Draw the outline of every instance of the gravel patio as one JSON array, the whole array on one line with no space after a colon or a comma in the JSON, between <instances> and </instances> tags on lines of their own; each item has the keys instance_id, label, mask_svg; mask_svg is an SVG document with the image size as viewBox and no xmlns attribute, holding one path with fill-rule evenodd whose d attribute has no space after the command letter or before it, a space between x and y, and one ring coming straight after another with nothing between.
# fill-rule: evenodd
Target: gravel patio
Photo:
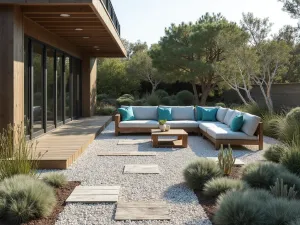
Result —
<instances>
[{"instance_id":1,"label":"gravel patio","mask_svg":"<svg viewBox=\"0 0 300 225\"><path fill-rule=\"evenodd\" d=\"M168 203L171 221L159 221L155 220L147 221L115 221L114 217L116 209L116 204L68 204L60 215L56 224L60 225L83 224L101 224L105 225L116 224L149 224L196 225L209 225L211 223L203 209L199 204L196 196L184 183L182 172L185 166L191 161L200 157L212 157L217 156L218 152L211 143L198 136L190 135L188 139L189 147L184 149L152 148L150 140L150 135L127 135L116 137L114 135L114 123L112 122L93 142L77 161L68 169L63 171L67 176L69 180L80 181L82 185L121 185L119 201L164 201ZM124 164L157 164L160 170L160 174L123 174ZM254 161L261 160L263 151L253 151L250 149L258 146L245 147L235 148L234 155L246 163ZM156 152L157 156L97 156L104 151L124 151ZM270 144L274 144L276 140L266 137L264 149ZM138 140L136 144L117 144L125 140Z\"/></svg>"}]
</instances>

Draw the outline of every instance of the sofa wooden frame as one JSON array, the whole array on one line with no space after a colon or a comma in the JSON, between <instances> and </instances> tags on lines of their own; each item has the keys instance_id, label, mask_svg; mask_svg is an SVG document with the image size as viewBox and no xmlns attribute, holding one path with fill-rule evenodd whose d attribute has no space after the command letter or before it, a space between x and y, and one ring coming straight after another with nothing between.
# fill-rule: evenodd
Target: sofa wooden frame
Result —
<instances>
[{"instance_id":1,"label":"sofa wooden frame","mask_svg":"<svg viewBox=\"0 0 300 225\"><path fill-rule=\"evenodd\" d=\"M189 133L195 133L201 135L202 135L211 141L215 146L216 150L220 149L221 144L226 145L230 144L231 145L258 145L260 151L261 150L263 149L263 124L264 123L260 122L256 131L254 135L259 137L258 138L257 140L235 139L215 139L208 134L208 133L204 131L199 128L180 128L183 129ZM119 127L119 125L121 121L121 115L116 113L115 118L115 136L117 136L122 133L126 134L131 133L151 133L151 129L154 129L152 128L134 128L136 127L128 128L123 128Z\"/></svg>"}]
</instances>

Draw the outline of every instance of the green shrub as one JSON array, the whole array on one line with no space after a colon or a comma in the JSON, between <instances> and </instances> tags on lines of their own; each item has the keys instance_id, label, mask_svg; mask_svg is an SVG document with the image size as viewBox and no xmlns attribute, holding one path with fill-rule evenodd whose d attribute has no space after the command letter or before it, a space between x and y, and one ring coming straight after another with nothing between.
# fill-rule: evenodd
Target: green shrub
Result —
<instances>
[{"instance_id":1,"label":"green shrub","mask_svg":"<svg viewBox=\"0 0 300 225\"><path fill-rule=\"evenodd\" d=\"M34 177L26 175L17 175L10 178L4 179L0 184L0 199L5 199L5 207L3 215L4 220L6 220L11 224L19 224L23 222L26 222L32 219L35 219L47 216L51 214L56 203L56 199L55 194L53 188L48 185L42 181Z\"/></svg>"},{"instance_id":2,"label":"green shrub","mask_svg":"<svg viewBox=\"0 0 300 225\"><path fill-rule=\"evenodd\" d=\"M97 102L100 102L104 100L106 100L110 97L106 94L98 94L97 97Z\"/></svg>"},{"instance_id":3,"label":"green shrub","mask_svg":"<svg viewBox=\"0 0 300 225\"><path fill-rule=\"evenodd\" d=\"M178 92L176 96L177 101L179 104L180 105L186 106L193 105L194 103L194 97L193 93L189 92L191 91L184 90L179 92Z\"/></svg>"},{"instance_id":4,"label":"green shrub","mask_svg":"<svg viewBox=\"0 0 300 225\"><path fill-rule=\"evenodd\" d=\"M212 179L205 183L203 191L203 194L208 197L216 197L223 193L224 193L230 190L243 190L247 188L248 188L248 184L240 180L227 178L225 177L221 177L223 178L218 178Z\"/></svg>"},{"instance_id":5,"label":"green shrub","mask_svg":"<svg viewBox=\"0 0 300 225\"><path fill-rule=\"evenodd\" d=\"M205 158L200 158L195 161L189 164L184 170L183 174L188 186L192 189L197 189L202 190L204 186L204 185L208 180L222 176L223 172L222 172L217 164L214 160L210 160Z\"/></svg>"},{"instance_id":6,"label":"green shrub","mask_svg":"<svg viewBox=\"0 0 300 225\"><path fill-rule=\"evenodd\" d=\"M130 98L126 98L121 96L122 97L119 97L116 101L118 106L122 106L122 105L126 106L130 106L133 105L134 101L134 100Z\"/></svg>"},{"instance_id":7,"label":"green shrub","mask_svg":"<svg viewBox=\"0 0 300 225\"><path fill-rule=\"evenodd\" d=\"M178 100L171 100L170 102L170 106L178 106L180 104L176 101Z\"/></svg>"},{"instance_id":8,"label":"green shrub","mask_svg":"<svg viewBox=\"0 0 300 225\"><path fill-rule=\"evenodd\" d=\"M263 190L257 190L249 189L244 191L239 191L229 192L219 198L217 205L217 210L213 218L215 225L265 225L268 219L265 210L265 202L273 198L271 194L267 191Z\"/></svg>"},{"instance_id":9,"label":"green shrub","mask_svg":"<svg viewBox=\"0 0 300 225\"><path fill-rule=\"evenodd\" d=\"M151 106L158 106L160 103L160 99L156 94L152 94L148 96L146 100L147 104Z\"/></svg>"},{"instance_id":10,"label":"green shrub","mask_svg":"<svg viewBox=\"0 0 300 225\"><path fill-rule=\"evenodd\" d=\"M159 89L155 91L155 95L156 95L160 98L168 97L169 95L165 90Z\"/></svg>"},{"instance_id":11,"label":"green shrub","mask_svg":"<svg viewBox=\"0 0 300 225\"><path fill-rule=\"evenodd\" d=\"M285 152L286 152L287 148L285 145L281 144L276 144L271 146L265 151L263 156L268 160L277 163L279 163L281 158Z\"/></svg>"},{"instance_id":12,"label":"green shrub","mask_svg":"<svg viewBox=\"0 0 300 225\"><path fill-rule=\"evenodd\" d=\"M101 105L103 106L98 106L96 109L96 114L99 115L113 115L114 113L115 111L116 113L116 107L111 105Z\"/></svg>"},{"instance_id":13,"label":"green shrub","mask_svg":"<svg viewBox=\"0 0 300 225\"><path fill-rule=\"evenodd\" d=\"M288 223L287 225L300 225L300 218L298 219L297 219Z\"/></svg>"},{"instance_id":14,"label":"green shrub","mask_svg":"<svg viewBox=\"0 0 300 225\"><path fill-rule=\"evenodd\" d=\"M171 101L173 101L169 98L171 97L163 97L160 102L162 105L166 105L167 106L171 105Z\"/></svg>"},{"instance_id":15,"label":"green shrub","mask_svg":"<svg viewBox=\"0 0 300 225\"><path fill-rule=\"evenodd\" d=\"M221 107L226 108L226 104L222 102L218 102L220 103L216 103L215 106L217 106Z\"/></svg>"},{"instance_id":16,"label":"green shrub","mask_svg":"<svg viewBox=\"0 0 300 225\"><path fill-rule=\"evenodd\" d=\"M300 218L300 202L295 200L290 200L283 198L273 198L266 202L265 211L265 215L266 215L268 219L266 224L269 225L282 225L287 224L296 220Z\"/></svg>"},{"instance_id":17,"label":"green shrub","mask_svg":"<svg viewBox=\"0 0 300 225\"><path fill-rule=\"evenodd\" d=\"M65 175L64 174L52 172L47 174L42 178L44 182L45 182L51 186L58 188L63 186L67 184L67 179Z\"/></svg>"},{"instance_id":18,"label":"green shrub","mask_svg":"<svg viewBox=\"0 0 300 225\"><path fill-rule=\"evenodd\" d=\"M138 99L134 101L133 105L136 106L143 106L145 104L145 100L143 99Z\"/></svg>"},{"instance_id":19,"label":"green shrub","mask_svg":"<svg viewBox=\"0 0 300 225\"><path fill-rule=\"evenodd\" d=\"M5 130L4 128L0 134L0 157L1 161L0 166L0 180L5 179L3 178L11 177L18 174L35 174L36 170L38 167L38 160L32 160L34 159L38 159L42 156L36 153L36 141L27 141L25 134L26 134L23 124L13 126L9 124ZM16 138L14 139L14 134Z\"/></svg>"},{"instance_id":20,"label":"green shrub","mask_svg":"<svg viewBox=\"0 0 300 225\"><path fill-rule=\"evenodd\" d=\"M134 100L134 96L130 94L123 94L121 97L129 99Z\"/></svg>"},{"instance_id":21,"label":"green shrub","mask_svg":"<svg viewBox=\"0 0 300 225\"><path fill-rule=\"evenodd\" d=\"M245 166L243 170L242 179L243 180L248 183L251 187L256 188L261 188L269 190L270 186L274 184L280 173L287 172L287 170L282 165L269 162L267 163L252 163Z\"/></svg>"},{"instance_id":22,"label":"green shrub","mask_svg":"<svg viewBox=\"0 0 300 225\"><path fill-rule=\"evenodd\" d=\"M300 123L300 107L297 107L292 109L287 113L286 118L289 122L289 120L293 121L294 119Z\"/></svg>"},{"instance_id":23,"label":"green shrub","mask_svg":"<svg viewBox=\"0 0 300 225\"><path fill-rule=\"evenodd\" d=\"M294 145L290 145L289 148L281 158L280 162L283 165L291 172L299 176L300 176L300 145L298 144L292 144Z\"/></svg>"},{"instance_id":24,"label":"green shrub","mask_svg":"<svg viewBox=\"0 0 300 225\"><path fill-rule=\"evenodd\" d=\"M276 179L282 179L285 186L286 184L289 187L293 187L295 184L295 191L297 191L297 193L296 197L299 198L300 196L300 178L296 175L288 171L284 171L282 172L276 176Z\"/></svg>"}]
</instances>

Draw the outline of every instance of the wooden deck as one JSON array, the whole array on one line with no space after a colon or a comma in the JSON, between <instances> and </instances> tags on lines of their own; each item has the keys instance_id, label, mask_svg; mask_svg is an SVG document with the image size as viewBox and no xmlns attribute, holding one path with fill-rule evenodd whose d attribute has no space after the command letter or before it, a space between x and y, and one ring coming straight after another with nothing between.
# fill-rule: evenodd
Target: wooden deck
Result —
<instances>
[{"instance_id":1,"label":"wooden deck","mask_svg":"<svg viewBox=\"0 0 300 225\"><path fill-rule=\"evenodd\" d=\"M95 138L100 133L104 130L104 129L112 120L111 116L95 116L97 117L83 118L70 122L43 136L36 139L38 143L37 148L35 154L40 154L43 156L39 160L39 169L65 169L69 167L84 151L88 146Z\"/></svg>"}]
</instances>

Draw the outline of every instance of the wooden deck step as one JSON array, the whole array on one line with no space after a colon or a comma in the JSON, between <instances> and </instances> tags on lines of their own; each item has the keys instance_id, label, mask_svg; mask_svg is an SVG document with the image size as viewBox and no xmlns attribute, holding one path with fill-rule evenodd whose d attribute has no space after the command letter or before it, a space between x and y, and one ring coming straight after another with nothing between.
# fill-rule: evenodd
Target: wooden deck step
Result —
<instances>
[{"instance_id":1,"label":"wooden deck step","mask_svg":"<svg viewBox=\"0 0 300 225\"><path fill-rule=\"evenodd\" d=\"M119 221L120 220L170 220L168 205L164 202L118 202L115 216L115 220Z\"/></svg>"}]
</instances>

